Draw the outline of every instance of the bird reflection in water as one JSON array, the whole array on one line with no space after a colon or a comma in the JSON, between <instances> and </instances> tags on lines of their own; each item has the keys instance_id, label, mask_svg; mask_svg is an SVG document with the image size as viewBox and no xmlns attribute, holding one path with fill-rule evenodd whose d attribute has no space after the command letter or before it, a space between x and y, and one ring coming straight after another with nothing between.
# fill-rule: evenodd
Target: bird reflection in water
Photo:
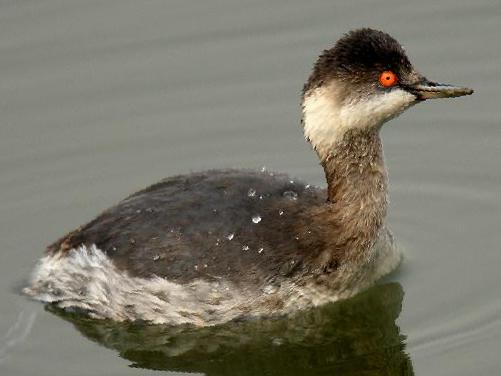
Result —
<instances>
[{"instance_id":1,"label":"bird reflection in water","mask_svg":"<svg viewBox=\"0 0 501 376\"><path fill-rule=\"evenodd\" d=\"M372 288L350 299L298 313L293 316L229 322L223 325L212 327L171 326L153 325L137 322L115 322L108 320L96 320L77 313L69 313L49 305L47 309L70 322L87 338L105 347L116 350L121 357L132 362L132 367L160 370L202 373L209 376L238 375L358 375L414 375L411 360L405 349L405 337L395 322L400 313L404 294L401 285L397 283L386 283Z\"/></svg>"}]
</instances>

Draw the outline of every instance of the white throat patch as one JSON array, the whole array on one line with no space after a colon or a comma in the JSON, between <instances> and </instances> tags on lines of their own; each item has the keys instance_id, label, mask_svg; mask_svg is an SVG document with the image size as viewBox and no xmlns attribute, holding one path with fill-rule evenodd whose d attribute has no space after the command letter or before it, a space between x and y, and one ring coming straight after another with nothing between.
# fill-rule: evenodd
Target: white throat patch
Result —
<instances>
[{"instance_id":1,"label":"white throat patch","mask_svg":"<svg viewBox=\"0 0 501 376\"><path fill-rule=\"evenodd\" d=\"M340 141L346 132L353 129L363 129L378 128L387 121L397 116L410 106L415 103L415 96L401 89L395 89L387 93L378 94L363 100L343 104L340 95L340 91L334 84L314 89L306 94L303 103L303 120L305 137L310 141L323 161L335 147L336 143Z\"/></svg>"}]
</instances>

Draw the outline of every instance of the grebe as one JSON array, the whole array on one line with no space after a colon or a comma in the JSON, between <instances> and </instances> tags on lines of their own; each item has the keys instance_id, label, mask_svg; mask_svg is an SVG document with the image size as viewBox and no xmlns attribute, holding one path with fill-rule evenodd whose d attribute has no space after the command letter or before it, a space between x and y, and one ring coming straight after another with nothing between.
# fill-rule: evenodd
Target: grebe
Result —
<instances>
[{"instance_id":1,"label":"grebe","mask_svg":"<svg viewBox=\"0 0 501 376\"><path fill-rule=\"evenodd\" d=\"M325 172L328 187L322 190L290 179L287 175L237 170L215 170L168 178L128 197L87 224L71 232L47 248L47 254L39 262L25 291L34 298L61 308L83 311L95 318L118 320L142 320L150 323L212 325L243 317L284 314L349 297L369 286L399 265L401 257L385 224L387 204L387 178L379 132L382 125L416 103L427 99L451 97L473 94L471 89L431 82L414 69L400 44L387 33L365 28L346 33L334 46L320 55L304 88L302 96L302 122L305 136L317 153Z\"/></svg>"}]
</instances>

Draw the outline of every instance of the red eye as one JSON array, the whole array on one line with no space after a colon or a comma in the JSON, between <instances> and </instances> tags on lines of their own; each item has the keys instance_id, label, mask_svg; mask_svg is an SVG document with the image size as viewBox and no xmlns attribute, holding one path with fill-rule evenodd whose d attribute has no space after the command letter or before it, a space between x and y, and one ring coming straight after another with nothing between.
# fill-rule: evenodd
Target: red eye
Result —
<instances>
[{"instance_id":1,"label":"red eye","mask_svg":"<svg viewBox=\"0 0 501 376\"><path fill-rule=\"evenodd\" d=\"M380 76L379 79L380 84L385 87L391 87L397 84L398 80L397 76L394 72L390 71L383 71Z\"/></svg>"}]
</instances>

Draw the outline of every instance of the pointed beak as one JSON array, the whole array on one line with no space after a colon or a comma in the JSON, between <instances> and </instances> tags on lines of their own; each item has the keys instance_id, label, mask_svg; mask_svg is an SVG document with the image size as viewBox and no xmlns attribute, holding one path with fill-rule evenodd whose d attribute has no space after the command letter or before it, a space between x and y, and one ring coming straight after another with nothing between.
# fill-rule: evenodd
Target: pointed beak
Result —
<instances>
[{"instance_id":1,"label":"pointed beak","mask_svg":"<svg viewBox=\"0 0 501 376\"><path fill-rule=\"evenodd\" d=\"M466 95L470 95L474 92L471 88L457 86L448 84L443 84L430 81L423 77L419 81L413 84L408 84L404 86L405 90L415 95L418 100L422 100L440 98L446 98L457 97Z\"/></svg>"}]
</instances>

